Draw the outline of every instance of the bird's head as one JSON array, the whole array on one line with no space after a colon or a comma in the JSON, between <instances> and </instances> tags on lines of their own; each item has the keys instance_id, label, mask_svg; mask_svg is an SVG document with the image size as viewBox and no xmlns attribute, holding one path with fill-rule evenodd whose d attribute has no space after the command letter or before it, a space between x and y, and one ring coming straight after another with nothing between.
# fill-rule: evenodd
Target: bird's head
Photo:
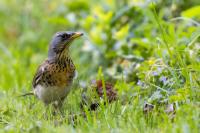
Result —
<instances>
[{"instance_id":1,"label":"bird's head","mask_svg":"<svg viewBox=\"0 0 200 133\"><path fill-rule=\"evenodd\" d=\"M48 58L53 58L57 56L62 54L66 54L66 51L67 53L70 45L73 41L74 40L79 37L83 35L83 33L77 32L67 32L63 31L61 32L57 32L53 37L50 43L49 47Z\"/></svg>"}]
</instances>

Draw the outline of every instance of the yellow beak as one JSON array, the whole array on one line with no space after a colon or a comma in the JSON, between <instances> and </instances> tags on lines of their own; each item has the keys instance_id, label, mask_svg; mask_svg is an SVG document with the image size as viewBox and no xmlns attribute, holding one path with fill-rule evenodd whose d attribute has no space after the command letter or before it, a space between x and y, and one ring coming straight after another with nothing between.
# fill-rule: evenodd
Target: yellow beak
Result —
<instances>
[{"instance_id":1,"label":"yellow beak","mask_svg":"<svg viewBox=\"0 0 200 133\"><path fill-rule=\"evenodd\" d=\"M83 35L83 33L79 32L74 32L74 33L71 37L71 39L74 39L79 37Z\"/></svg>"}]
</instances>

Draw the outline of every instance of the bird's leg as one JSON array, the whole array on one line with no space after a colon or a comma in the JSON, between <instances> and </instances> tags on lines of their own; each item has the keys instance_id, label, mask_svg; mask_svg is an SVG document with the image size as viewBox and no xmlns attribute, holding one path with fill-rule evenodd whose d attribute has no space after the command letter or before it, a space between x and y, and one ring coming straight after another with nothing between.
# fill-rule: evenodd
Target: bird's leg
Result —
<instances>
[{"instance_id":1,"label":"bird's leg","mask_svg":"<svg viewBox=\"0 0 200 133\"><path fill-rule=\"evenodd\" d=\"M47 120L51 119L52 116L51 115L52 113L51 108L48 103L44 103L45 111L44 109L43 116L45 120Z\"/></svg>"},{"instance_id":2,"label":"bird's leg","mask_svg":"<svg viewBox=\"0 0 200 133\"><path fill-rule=\"evenodd\" d=\"M64 101L65 97L62 98L57 101L53 103L53 108L54 106L55 112L54 113L58 112L63 115L62 108Z\"/></svg>"},{"instance_id":3,"label":"bird's leg","mask_svg":"<svg viewBox=\"0 0 200 133\"><path fill-rule=\"evenodd\" d=\"M55 109L61 109L63 105L65 97L62 98L53 103L53 105Z\"/></svg>"}]
</instances>

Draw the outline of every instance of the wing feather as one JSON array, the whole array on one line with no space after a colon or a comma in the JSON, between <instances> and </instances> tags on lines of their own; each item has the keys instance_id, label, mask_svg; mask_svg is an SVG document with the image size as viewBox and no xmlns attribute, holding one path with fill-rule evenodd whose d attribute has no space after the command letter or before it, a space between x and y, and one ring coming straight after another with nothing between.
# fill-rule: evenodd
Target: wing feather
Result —
<instances>
[{"instance_id":1,"label":"wing feather","mask_svg":"<svg viewBox=\"0 0 200 133\"><path fill-rule=\"evenodd\" d=\"M34 76L32 83L33 88L35 88L40 82L41 84L41 82L44 77L43 78L44 74L44 73L48 72L47 71L46 67L48 66L48 62L46 60L44 63L39 66L37 70L35 75Z\"/></svg>"}]
</instances>

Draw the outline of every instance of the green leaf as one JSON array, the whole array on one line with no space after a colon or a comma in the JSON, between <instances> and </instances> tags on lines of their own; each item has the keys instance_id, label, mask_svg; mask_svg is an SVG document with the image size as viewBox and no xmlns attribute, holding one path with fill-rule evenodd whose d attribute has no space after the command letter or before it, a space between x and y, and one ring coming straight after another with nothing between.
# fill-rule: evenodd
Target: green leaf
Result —
<instances>
[{"instance_id":1,"label":"green leaf","mask_svg":"<svg viewBox=\"0 0 200 133\"><path fill-rule=\"evenodd\" d=\"M128 36L129 32L128 34L129 29L129 25L126 25L124 26L118 31L114 34L114 38L118 40L120 40L124 39Z\"/></svg>"},{"instance_id":2,"label":"green leaf","mask_svg":"<svg viewBox=\"0 0 200 133\"><path fill-rule=\"evenodd\" d=\"M183 17L187 17L191 18L196 17L200 18L200 12L199 14L200 10L200 6L196 6L191 8L190 8L182 12L181 14Z\"/></svg>"}]
</instances>

